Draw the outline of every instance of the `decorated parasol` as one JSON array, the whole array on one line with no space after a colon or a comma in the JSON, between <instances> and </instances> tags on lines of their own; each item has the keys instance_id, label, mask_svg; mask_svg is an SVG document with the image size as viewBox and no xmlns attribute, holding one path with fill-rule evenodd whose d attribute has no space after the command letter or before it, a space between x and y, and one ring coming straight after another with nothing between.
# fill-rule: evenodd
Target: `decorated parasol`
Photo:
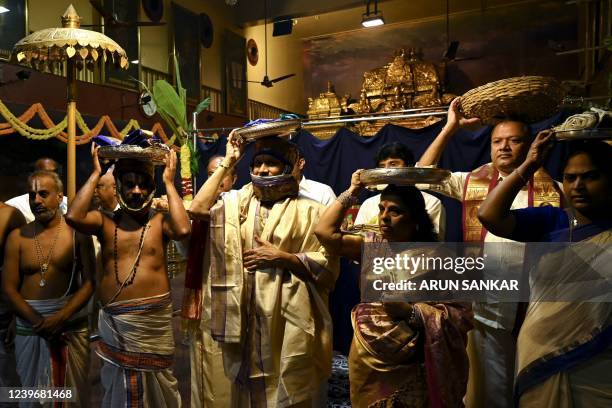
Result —
<instances>
[{"instance_id":1,"label":"decorated parasol","mask_svg":"<svg viewBox=\"0 0 612 408\"><path fill-rule=\"evenodd\" d=\"M91 69L95 63L100 60L104 62L108 61L123 69L128 69L128 59L124 50L113 40L101 33L80 28L80 18L71 4L61 18L63 28L50 28L37 31L25 37L15 44L13 51L18 62L27 62L35 68L42 69L46 66L66 62L67 92L67 122L68 144L67 153L68 181L67 192L69 201L73 198L76 192L75 172L76 168L76 68L82 68Z\"/></svg>"}]
</instances>

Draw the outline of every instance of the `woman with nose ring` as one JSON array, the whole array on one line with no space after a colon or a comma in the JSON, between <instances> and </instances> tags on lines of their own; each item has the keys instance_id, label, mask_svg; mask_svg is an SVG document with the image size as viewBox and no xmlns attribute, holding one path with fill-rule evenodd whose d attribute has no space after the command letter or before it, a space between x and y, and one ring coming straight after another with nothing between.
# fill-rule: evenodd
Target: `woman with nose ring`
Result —
<instances>
[{"instance_id":1,"label":"woman with nose ring","mask_svg":"<svg viewBox=\"0 0 612 408\"><path fill-rule=\"evenodd\" d=\"M467 383L468 361L465 348L467 331L471 329L472 312L470 306L454 303L437 303L385 302L381 303L360 303L351 311L354 334L349 356L349 371L351 402L353 407L392 406L461 406ZM357 170L352 176L351 185L324 213L314 233L329 252L360 262L362 258L362 244L377 242L436 242L437 238L431 221L426 211L423 197L416 187L388 185L382 193L379 206L378 231L355 235L339 231L345 210L355 203L363 185L360 179L361 170Z\"/></svg>"}]
</instances>

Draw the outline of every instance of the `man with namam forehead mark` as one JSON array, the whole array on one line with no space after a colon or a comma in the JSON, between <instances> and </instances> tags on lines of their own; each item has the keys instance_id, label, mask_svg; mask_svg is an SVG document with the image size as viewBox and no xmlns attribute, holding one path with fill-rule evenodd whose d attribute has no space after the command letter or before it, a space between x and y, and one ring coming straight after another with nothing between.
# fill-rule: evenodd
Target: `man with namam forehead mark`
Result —
<instances>
[{"instance_id":1,"label":"man with namam forehead mark","mask_svg":"<svg viewBox=\"0 0 612 408\"><path fill-rule=\"evenodd\" d=\"M45 171L36 171L28 178L28 191L30 207L35 217L33 221L11 233L6 244L2 285L5 296L17 315L17 334L15 342L18 372L22 386L39 388L58 387L72 387L76 388L77 406L89 407L88 396L89 345L88 338L88 317L84 307L94 290L94 272L93 249L91 238L76 232L66 224L60 208L63 197L62 184L56 173Z\"/></svg>"},{"instance_id":2,"label":"man with namam forehead mark","mask_svg":"<svg viewBox=\"0 0 612 408\"><path fill-rule=\"evenodd\" d=\"M120 159L115 165L114 173L120 209L112 213L88 210L102 172L96 149L93 150L93 173L77 194L67 214L67 222L80 231L97 236L101 243L103 270L98 296L103 306L99 314L99 332L102 339L98 344L97 353L105 362L100 377L105 390L103 406L126 406L127 401L150 407L179 407L181 403L176 380L170 368L174 354L174 341L172 331L172 310L165 249L168 239L181 240L189 237L190 225L186 212L174 184L177 155L172 151L166 155L163 177L168 199L168 213L154 212L151 207L155 189L153 164L149 161L135 159Z\"/></svg>"}]
</instances>

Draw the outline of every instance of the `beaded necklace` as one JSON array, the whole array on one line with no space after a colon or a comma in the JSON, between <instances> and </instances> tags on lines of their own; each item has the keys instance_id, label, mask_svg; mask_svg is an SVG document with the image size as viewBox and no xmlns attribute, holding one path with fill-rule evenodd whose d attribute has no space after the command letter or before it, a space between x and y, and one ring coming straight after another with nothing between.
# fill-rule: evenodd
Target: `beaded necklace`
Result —
<instances>
[{"instance_id":1,"label":"beaded necklace","mask_svg":"<svg viewBox=\"0 0 612 408\"><path fill-rule=\"evenodd\" d=\"M123 282L119 279L118 266L118 250L117 239L118 231L117 222L115 222L114 237L114 270L116 282L121 288L128 286L132 284L135 278L139 264L143 246L144 246L144 240L146 233L150 226L149 221L142 227L139 243L139 248L137 254L130 272Z\"/></svg>"},{"instance_id":2,"label":"beaded necklace","mask_svg":"<svg viewBox=\"0 0 612 408\"><path fill-rule=\"evenodd\" d=\"M63 218L60 214L60 219L58 225L56 229L56 233L50 248L49 252L45 258L42 253L42 248L40 243L38 239L38 235L39 235L36 231L36 223L34 223L34 241L37 259L39 266L41 277L39 284L40 288L46 286L46 282L45 273L47 273L49 268L51 259L62 228Z\"/></svg>"}]
</instances>

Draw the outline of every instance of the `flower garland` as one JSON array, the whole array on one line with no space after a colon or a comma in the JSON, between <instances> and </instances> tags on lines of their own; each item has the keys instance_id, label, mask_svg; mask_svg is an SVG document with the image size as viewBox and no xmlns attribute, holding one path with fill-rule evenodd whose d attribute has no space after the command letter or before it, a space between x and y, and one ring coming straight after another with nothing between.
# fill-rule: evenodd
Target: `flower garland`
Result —
<instances>
[{"instance_id":1,"label":"flower garland","mask_svg":"<svg viewBox=\"0 0 612 408\"><path fill-rule=\"evenodd\" d=\"M47 140L52 138L56 138L64 142L68 141L66 132L67 122L66 116L57 125L53 122L45 110L42 104L36 103L30 106L25 112L18 116L12 113L4 103L0 99L0 115L7 121L4 123L0 123L0 135L4 135L11 134L16 132L25 137L32 140ZM77 110L76 117L77 127L84 133L76 136L77 144L84 144L89 143L92 138L100 134L104 127L107 130L110 136L121 140L130 132L135 129L141 129L137 120L131 119L124 128L119 131L114 124L108 115L101 116L97 124L91 129L86 124L81 114ZM171 145L176 138L174 135L169 139L160 123L155 123L150 131L157 135L165 142ZM36 114L47 129L37 129L28 125L28 122L33 119Z\"/></svg>"}]
</instances>

